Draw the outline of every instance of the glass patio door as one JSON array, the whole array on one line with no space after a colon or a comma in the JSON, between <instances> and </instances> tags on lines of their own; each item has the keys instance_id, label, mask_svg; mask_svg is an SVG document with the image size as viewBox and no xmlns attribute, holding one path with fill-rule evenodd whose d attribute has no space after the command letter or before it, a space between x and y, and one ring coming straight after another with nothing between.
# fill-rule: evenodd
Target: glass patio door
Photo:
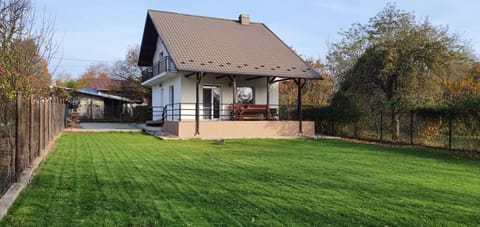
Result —
<instances>
[{"instance_id":1,"label":"glass patio door","mask_svg":"<svg viewBox=\"0 0 480 227\"><path fill-rule=\"evenodd\" d=\"M206 119L219 119L220 117L220 109L221 95L221 91L220 87L216 86L203 86L203 118Z\"/></svg>"}]
</instances>

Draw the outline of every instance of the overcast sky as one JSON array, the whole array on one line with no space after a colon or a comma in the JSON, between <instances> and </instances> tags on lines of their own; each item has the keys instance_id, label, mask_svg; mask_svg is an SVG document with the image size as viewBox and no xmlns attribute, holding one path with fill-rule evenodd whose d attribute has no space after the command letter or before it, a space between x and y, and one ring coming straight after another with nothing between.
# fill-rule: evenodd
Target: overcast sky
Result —
<instances>
[{"instance_id":1,"label":"overcast sky","mask_svg":"<svg viewBox=\"0 0 480 227\"><path fill-rule=\"evenodd\" d=\"M141 41L147 10L151 9L205 16L233 19L237 19L239 14L246 13L250 15L251 21L264 23L288 45L293 47L304 56L324 59L328 48L328 43L334 42L339 38L338 33L342 29L348 29L352 23L367 23L369 18L373 17L391 1L375 0L237 0L178 0L172 1L150 0L98 0L94 1L78 0L74 1L62 0L33 0L33 4L37 13L44 13L55 20L56 40L61 44L61 53L56 57L64 59L58 63L54 61L50 68L54 65L58 66L55 73L66 72L76 77L82 74L89 65L100 63L110 64L117 60L122 60L128 47L139 45ZM418 20L428 18L435 25L444 25L449 26L451 32L457 33L470 42L476 54L480 53L480 25L479 21L480 1L472 0L400 0L395 2L398 8L415 14Z\"/></svg>"}]
</instances>

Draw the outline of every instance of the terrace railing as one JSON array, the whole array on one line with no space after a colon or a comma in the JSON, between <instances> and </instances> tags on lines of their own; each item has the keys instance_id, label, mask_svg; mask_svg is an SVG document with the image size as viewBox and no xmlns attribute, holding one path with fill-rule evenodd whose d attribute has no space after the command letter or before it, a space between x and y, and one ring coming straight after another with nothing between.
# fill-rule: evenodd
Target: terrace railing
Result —
<instances>
[{"instance_id":1,"label":"terrace railing","mask_svg":"<svg viewBox=\"0 0 480 227\"><path fill-rule=\"evenodd\" d=\"M297 120L297 114L296 105L269 105L267 109L267 104L238 104L234 105L230 103L210 104L199 103L199 116L201 120L234 120L238 121L247 120ZM155 119L162 121L171 121L194 120L196 115L195 107L195 103L176 103L163 106L152 106L152 114Z\"/></svg>"},{"instance_id":2,"label":"terrace railing","mask_svg":"<svg viewBox=\"0 0 480 227\"><path fill-rule=\"evenodd\" d=\"M148 67L147 69L142 72L143 77L142 80L145 81L151 79L151 78L160 74L164 72L176 72L177 70L175 65L170 56L165 56L158 61L151 66L153 67Z\"/></svg>"}]
</instances>

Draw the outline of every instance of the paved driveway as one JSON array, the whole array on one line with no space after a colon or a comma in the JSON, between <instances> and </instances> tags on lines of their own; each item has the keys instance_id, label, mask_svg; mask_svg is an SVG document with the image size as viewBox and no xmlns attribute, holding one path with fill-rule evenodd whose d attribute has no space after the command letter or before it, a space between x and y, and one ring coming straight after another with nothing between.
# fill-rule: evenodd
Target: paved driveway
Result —
<instances>
[{"instance_id":1,"label":"paved driveway","mask_svg":"<svg viewBox=\"0 0 480 227\"><path fill-rule=\"evenodd\" d=\"M96 123L87 123L83 122L85 123L80 123L80 128L66 128L65 131L76 132L139 132L143 130L154 134L158 132L162 132L160 127L154 127L146 126L145 124L137 123L100 123L102 122Z\"/></svg>"},{"instance_id":2,"label":"paved driveway","mask_svg":"<svg viewBox=\"0 0 480 227\"><path fill-rule=\"evenodd\" d=\"M118 129L125 130L142 130L134 123L80 123L80 125L81 129L100 130L109 130L107 129L116 130L120 130Z\"/></svg>"}]
</instances>

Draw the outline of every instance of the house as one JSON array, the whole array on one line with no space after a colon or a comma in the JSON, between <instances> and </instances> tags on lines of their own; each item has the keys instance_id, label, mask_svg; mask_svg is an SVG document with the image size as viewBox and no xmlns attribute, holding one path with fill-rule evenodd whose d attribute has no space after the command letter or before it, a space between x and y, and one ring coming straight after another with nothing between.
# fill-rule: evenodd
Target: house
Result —
<instances>
[{"instance_id":1,"label":"house","mask_svg":"<svg viewBox=\"0 0 480 227\"><path fill-rule=\"evenodd\" d=\"M76 91L76 107L77 105L76 111L79 115L81 120L85 121L114 120L127 120L131 118L133 114L133 108L131 104L133 101L127 98L109 94L104 93L87 87Z\"/></svg>"},{"instance_id":2,"label":"house","mask_svg":"<svg viewBox=\"0 0 480 227\"><path fill-rule=\"evenodd\" d=\"M301 90L307 79L321 79L320 75L284 43L264 24L250 22L249 15L241 14L238 20L232 20L189 15L152 10L148 10L142 40L138 64L149 68L144 72L145 80L142 85L152 87L153 119L163 123L164 131L182 138L231 138L293 136L314 136L314 122L302 121ZM296 121L281 118L280 113L278 82L293 80L297 83L299 91Z\"/></svg>"}]
</instances>

